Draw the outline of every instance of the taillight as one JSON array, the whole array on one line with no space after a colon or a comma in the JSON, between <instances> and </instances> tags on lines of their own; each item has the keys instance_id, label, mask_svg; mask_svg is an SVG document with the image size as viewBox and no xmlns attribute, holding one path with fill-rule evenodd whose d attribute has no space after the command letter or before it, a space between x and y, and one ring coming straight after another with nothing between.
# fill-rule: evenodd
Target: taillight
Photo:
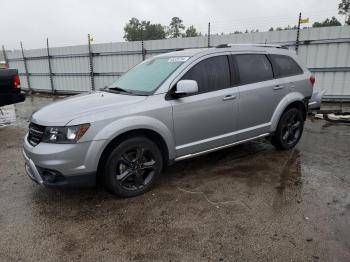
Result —
<instances>
[{"instance_id":1,"label":"taillight","mask_svg":"<svg viewBox=\"0 0 350 262\"><path fill-rule=\"evenodd\" d=\"M309 79L309 80L312 85L312 87L313 87L315 83L315 79L316 80L314 75L311 75Z\"/></svg>"},{"instance_id":2,"label":"taillight","mask_svg":"<svg viewBox=\"0 0 350 262\"><path fill-rule=\"evenodd\" d=\"M20 88L20 79L18 74L16 74L13 79L13 80L14 89L15 88L18 89L16 88Z\"/></svg>"}]
</instances>

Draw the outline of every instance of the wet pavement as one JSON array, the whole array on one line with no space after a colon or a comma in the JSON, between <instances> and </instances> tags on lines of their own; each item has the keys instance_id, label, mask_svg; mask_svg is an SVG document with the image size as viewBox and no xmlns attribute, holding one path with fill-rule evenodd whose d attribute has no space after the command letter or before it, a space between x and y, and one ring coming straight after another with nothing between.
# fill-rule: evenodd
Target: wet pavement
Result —
<instances>
[{"instance_id":1,"label":"wet pavement","mask_svg":"<svg viewBox=\"0 0 350 262\"><path fill-rule=\"evenodd\" d=\"M154 189L144 195L130 199L120 199L108 193L102 188L79 190L55 190L42 188L30 181L24 173L21 145L31 113L51 101L49 97L34 97L17 106L18 124L0 129L0 261L233 261L350 261L350 126L331 125L322 120L307 121L302 139L298 146L290 151L277 151L264 139L178 163L168 168Z\"/></svg>"}]
</instances>

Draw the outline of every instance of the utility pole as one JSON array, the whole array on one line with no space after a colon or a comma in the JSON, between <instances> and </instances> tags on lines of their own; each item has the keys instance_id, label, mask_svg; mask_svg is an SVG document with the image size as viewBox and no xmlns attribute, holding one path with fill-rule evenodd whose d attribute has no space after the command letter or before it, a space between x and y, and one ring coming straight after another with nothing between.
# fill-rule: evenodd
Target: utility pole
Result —
<instances>
[{"instance_id":1,"label":"utility pole","mask_svg":"<svg viewBox=\"0 0 350 262\"><path fill-rule=\"evenodd\" d=\"M302 15L300 11L299 15L298 24L297 30L296 45L295 49L296 53L298 53L299 43L300 32L301 18Z\"/></svg>"}]
</instances>

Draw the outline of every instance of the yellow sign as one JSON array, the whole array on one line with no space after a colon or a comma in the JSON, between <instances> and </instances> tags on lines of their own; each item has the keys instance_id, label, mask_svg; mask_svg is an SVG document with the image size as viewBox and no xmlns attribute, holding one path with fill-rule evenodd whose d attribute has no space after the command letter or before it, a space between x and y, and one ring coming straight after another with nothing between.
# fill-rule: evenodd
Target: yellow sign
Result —
<instances>
[{"instance_id":1,"label":"yellow sign","mask_svg":"<svg viewBox=\"0 0 350 262\"><path fill-rule=\"evenodd\" d=\"M309 18L303 18L305 19L300 19L300 24L310 23L309 22Z\"/></svg>"}]
</instances>

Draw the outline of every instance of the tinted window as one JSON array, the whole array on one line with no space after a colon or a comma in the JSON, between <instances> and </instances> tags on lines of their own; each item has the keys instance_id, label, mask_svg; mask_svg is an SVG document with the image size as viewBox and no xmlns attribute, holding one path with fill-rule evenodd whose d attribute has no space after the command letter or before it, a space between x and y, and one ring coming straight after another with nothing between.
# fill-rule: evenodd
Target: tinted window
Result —
<instances>
[{"instance_id":1,"label":"tinted window","mask_svg":"<svg viewBox=\"0 0 350 262\"><path fill-rule=\"evenodd\" d=\"M301 68L299 66L292 58L288 56L278 55L271 55L271 58L276 65L278 72L278 76L282 77L287 76L302 74L303 72Z\"/></svg>"},{"instance_id":2,"label":"tinted window","mask_svg":"<svg viewBox=\"0 0 350 262\"><path fill-rule=\"evenodd\" d=\"M269 61L265 55L257 54L245 54L243 55L236 55L236 60L239 72L240 80L241 84L245 84L257 82L269 80L273 78L273 73L271 65Z\"/></svg>"},{"instance_id":3,"label":"tinted window","mask_svg":"<svg viewBox=\"0 0 350 262\"><path fill-rule=\"evenodd\" d=\"M204 60L200 62L191 68L182 78L184 80L196 80L198 84L199 92L201 93L213 91L222 89L230 87L230 74L228 60L227 56L215 56L217 57L212 57Z\"/></svg>"}]
</instances>

